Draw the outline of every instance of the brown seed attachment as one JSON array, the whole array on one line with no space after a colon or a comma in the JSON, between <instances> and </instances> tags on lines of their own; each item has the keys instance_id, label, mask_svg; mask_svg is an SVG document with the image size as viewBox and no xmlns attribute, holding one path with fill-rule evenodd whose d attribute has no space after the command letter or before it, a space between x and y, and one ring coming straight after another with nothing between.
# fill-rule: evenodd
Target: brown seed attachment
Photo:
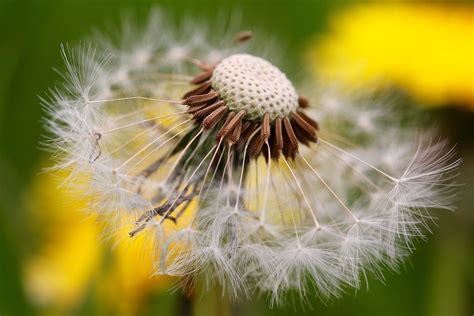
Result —
<instances>
[{"instance_id":1,"label":"brown seed attachment","mask_svg":"<svg viewBox=\"0 0 474 316\"><path fill-rule=\"evenodd\" d=\"M190 82L193 84L200 84L210 79L213 73L213 69L209 69L195 76Z\"/></svg>"},{"instance_id":2,"label":"brown seed attachment","mask_svg":"<svg viewBox=\"0 0 474 316\"><path fill-rule=\"evenodd\" d=\"M298 102L299 107L304 108L308 108L309 106L309 101L306 97L300 96L299 95Z\"/></svg>"},{"instance_id":3,"label":"brown seed attachment","mask_svg":"<svg viewBox=\"0 0 474 316\"><path fill-rule=\"evenodd\" d=\"M309 124L317 131L319 130L319 124L314 120L308 116L305 112L301 111L299 111L298 114Z\"/></svg>"},{"instance_id":4,"label":"brown seed attachment","mask_svg":"<svg viewBox=\"0 0 474 316\"><path fill-rule=\"evenodd\" d=\"M212 91L210 92L205 94L195 95L189 96L189 97L185 99L185 104L190 106L194 106L201 105L207 102L214 100L218 97L218 93L216 91Z\"/></svg>"},{"instance_id":5,"label":"brown seed attachment","mask_svg":"<svg viewBox=\"0 0 474 316\"><path fill-rule=\"evenodd\" d=\"M264 114L262 124L261 134L264 141L268 140L271 134L270 127L270 116L268 112Z\"/></svg>"},{"instance_id":6,"label":"brown seed attachment","mask_svg":"<svg viewBox=\"0 0 474 316\"><path fill-rule=\"evenodd\" d=\"M257 157L261 152L265 141L263 138L261 133L256 133L258 134L254 135L250 142L250 147L249 145L248 152L250 157Z\"/></svg>"},{"instance_id":7,"label":"brown seed attachment","mask_svg":"<svg viewBox=\"0 0 474 316\"><path fill-rule=\"evenodd\" d=\"M242 126L242 120L239 120L239 121L230 134L226 138L230 146L236 144L239 140L241 134Z\"/></svg>"},{"instance_id":8,"label":"brown seed attachment","mask_svg":"<svg viewBox=\"0 0 474 316\"><path fill-rule=\"evenodd\" d=\"M186 99L191 96L203 94L209 92L209 91L211 88L211 82L209 81L207 81L205 82L196 88L186 93L183 97L183 99Z\"/></svg>"},{"instance_id":9,"label":"brown seed attachment","mask_svg":"<svg viewBox=\"0 0 474 316\"><path fill-rule=\"evenodd\" d=\"M228 116L229 121L225 123L217 135L218 140L219 139L223 137L227 136L228 133L233 130L233 128L241 122L246 113L244 110L239 111L236 115ZM232 112L233 115L236 112Z\"/></svg>"},{"instance_id":10,"label":"brown seed attachment","mask_svg":"<svg viewBox=\"0 0 474 316\"><path fill-rule=\"evenodd\" d=\"M248 41L252 36L254 34L250 31L241 31L243 32L239 32L236 37L236 42L241 43Z\"/></svg>"},{"instance_id":11,"label":"brown seed attachment","mask_svg":"<svg viewBox=\"0 0 474 316\"><path fill-rule=\"evenodd\" d=\"M297 112L296 112L292 114L293 122L297 123L293 126L295 126L297 130L301 130L301 134L303 135L307 135L308 140L315 141L316 141L316 129L310 124Z\"/></svg>"},{"instance_id":12,"label":"brown seed attachment","mask_svg":"<svg viewBox=\"0 0 474 316\"><path fill-rule=\"evenodd\" d=\"M277 147L278 151L282 151L284 145L283 140L282 123L281 118L277 118L275 124L276 145Z\"/></svg>"},{"instance_id":13,"label":"brown seed attachment","mask_svg":"<svg viewBox=\"0 0 474 316\"><path fill-rule=\"evenodd\" d=\"M194 113L194 118L197 120L199 120L205 117L210 114L215 110L221 107L223 107L225 106L225 102L223 101L218 101L210 105L203 105L204 108L203 108L199 110Z\"/></svg>"},{"instance_id":14,"label":"brown seed attachment","mask_svg":"<svg viewBox=\"0 0 474 316\"><path fill-rule=\"evenodd\" d=\"M210 114L203 120L202 125L205 129L209 129L213 127L223 118L224 118L228 110L226 106L221 106L215 110Z\"/></svg>"},{"instance_id":15,"label":"brown seed attachment","mask_svg":"<svg viewBox=\"0 0 474 316\"><path fill-rule=\"evenodd\" d=\"M247 127L243 133L242 133L240 141L242 142L242 146L246 144L248 141L250 137L259 127L260 126L256 123L251 123L248 128Z\"/></svg>"},{"instance_id":16,"label":"brown seed attachment","mask_svg":"<svg viewBox=\"0 0 474 316\"><path fill-rule=\"evenodd\" d=\"M287 156L294 158L296 153L298 152L298 140L295 134L291 125L291 123L287 116L283 120L284 131L285 131L284 135L286 136L284 144L283 153Z\"/></svg>"}]
</instances>

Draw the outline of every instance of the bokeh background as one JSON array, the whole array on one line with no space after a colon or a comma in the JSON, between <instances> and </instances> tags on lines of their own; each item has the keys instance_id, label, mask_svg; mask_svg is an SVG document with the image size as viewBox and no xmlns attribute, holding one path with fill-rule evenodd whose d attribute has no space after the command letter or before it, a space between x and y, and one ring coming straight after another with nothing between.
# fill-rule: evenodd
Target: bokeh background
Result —
<instances>
[{"instance_id":1,"label":"bokeh background","mask_svg":"<svg viewBox=\"0 0 474 316\"><path fill-rule=\"evenodd\" d=\"M216 1L65 0L0 0L0 315L186 315L190 310L195 315L287 315L291 314L344 315L426 315L452 316L472 315L474 311L474 99L474 8L471 2L376 2L276 0ZM451 140L464 160L459 180L464 184L456 213L436 212L439 221L425 242L419 242L417 250L398 274L387 274L384 282L369 280L369 288L347 293L343 298L324 304L315 299L311 307L302 307L288 298L288 307L270 310L264 299L230 305L216 293L208 293L195 299L191 307L179 292L170 290L173 279L150 277L151 267L142 248L132 243L104 238L98 225L79 210L85 203L58 188L52 175L40 172L49 162L47 153L41 151L38 145L44 133L40 120L43 115L38 99L61 78L52 67L62 68L59 50L60 43L78 44L92 34L93 30L119 25L123 15L131 14L138 22L145 19L149 10L158 5L178 23L188 17L213 20L220 14L242 14L242 28L262 30L279 39L286 62L285 69L290 77L300 77L302 72L323 75L344 85L364 85L392 91L405 106L418 108L414 113L440 128L440 133Z\"/></svg>"}]
</instances>

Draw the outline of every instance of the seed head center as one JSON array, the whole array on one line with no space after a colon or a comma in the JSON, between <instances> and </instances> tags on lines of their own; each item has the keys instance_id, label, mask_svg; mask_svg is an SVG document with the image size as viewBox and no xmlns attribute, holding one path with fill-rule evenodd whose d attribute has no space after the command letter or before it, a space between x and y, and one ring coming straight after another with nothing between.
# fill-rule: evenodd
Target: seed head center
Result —
<instances>
[{"instance_id":1,"label":"seed head center","mask_svg":"<svg viewBox=\"0 0 474 316\"><path fill-rule=\"evenodd\" d=\"M261 121L265 113L269 113L272 122L278 117L285 117L298 109L298 96L294 87L283 72L266 60L261 58L246 54L235 54L224 59L215 67L211 80L212 88L219 93L220 99L224 100L231 111L237 112L242 110L246 110L246 119L253 121Z\"/></svg>"}]
</instances>

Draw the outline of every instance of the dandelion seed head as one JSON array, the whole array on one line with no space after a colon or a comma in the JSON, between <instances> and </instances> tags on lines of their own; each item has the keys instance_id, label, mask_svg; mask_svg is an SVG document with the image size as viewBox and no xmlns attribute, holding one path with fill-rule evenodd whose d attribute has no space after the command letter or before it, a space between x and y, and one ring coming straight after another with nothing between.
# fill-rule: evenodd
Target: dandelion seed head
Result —
<instances>
[{"instance_id":1,"label":"dandelion seed head","mask_svg":"<svg viewBox=\"0 0 474 316\"><path fill-rule=\"evenodd\" d=\"M146 27L140 29L127 22L119 33L97 35L98 45L83 45L76 49L64 48L63 55L66 64L64 85L51 90L49 99L42 100L49 115L45 122L52 135L45 142L60 168L72 169L65 181L69 188L80 187L90 201L90 211L100 215L112 230L125 223L131 226L130 237L144 236L153 243L156 273L176 275L212 286L218 284L234 299L250 298L255 294L269 294L272 304L281 303L286 292L297 293L301 301L307 301L312 288L321 299L340 296L346 288L360 288L369 272L382 279L384 268L396 270L418 239L423 238L433 219L429 209L436 208L452 210L457 191L454 181L460 162L450 148L432 132L424 132L421 138L414 122L404 129L400 122L411 121L382 97L361 98L356 92L339 91L337 83L326 84L308 79L300 87L293 84L261 46L251 44L253 33L231 30L216 39L216 31L189 22L181 29L170 29L166 16L154 10Z\"/></svg>"}]
</instances>

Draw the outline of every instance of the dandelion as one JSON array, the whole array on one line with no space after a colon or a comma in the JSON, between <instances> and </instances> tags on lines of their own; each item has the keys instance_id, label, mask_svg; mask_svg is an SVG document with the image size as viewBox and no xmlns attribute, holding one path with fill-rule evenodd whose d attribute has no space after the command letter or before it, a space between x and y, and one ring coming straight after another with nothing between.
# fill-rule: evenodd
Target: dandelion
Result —
<instances>
[{"instance_id":1,"label":"dandelion","mask_svg":"<svg viewBox=\"0 0 474 316\"><path fill-rule=\"evenodd\" d=\"M443 141L432 142L430 135L417 138L416 127L388 104L335 89L336 85L307 82L300 85L310 88L303 97L268 54L252 43L252 33L228 31L220 37L197 26L171 31L165 17L155 11L144 31L126 24L123 37L116 41L101 34L97 46L84 45L75 50L63 48L66 65L65 85L51 91L51 98L45 102L49 115L47 125L54 136L48 142L59 167L73 169L66 182L72 187L84 186L92 202L89 208L112 227L130 225L129 237L149 240L154 244L156 274L181 275L188 287L198 281L207 286L220 285L232 298L241 299L256 294L269 295L272 303L278 304L287 292L296 292L303 301L315 293L322 299L337 297L347 288L359 288L369 273L382 278L384 269L396 269L413 247L413 240L422 237L433 218L428 211L432 208L452 209L455 186L452 181L460 162ZM79 176L89 179L81 184L74 180Z\"/></svg>"},{"instance_id":2,"label":"dandelion","mask_svg":"<svg viewBox=\"0 0 474 316\"><path fill-rule=\"evenodd\" d=\"M415 99L419 105L434 106L460 105L467 110L474 110L474 89L472 83L474 65L472 57L474 50L472 42L472 25L474 17L473 6L462 3L444 3L430 2L416 3L388 1L359 3L335 14L330 20L329 31L312 44L308 60L317 75L337 80L346 85L372 86L375 84L382 87L395 86L401 89Z\"/></svg>"}]
</instances>

